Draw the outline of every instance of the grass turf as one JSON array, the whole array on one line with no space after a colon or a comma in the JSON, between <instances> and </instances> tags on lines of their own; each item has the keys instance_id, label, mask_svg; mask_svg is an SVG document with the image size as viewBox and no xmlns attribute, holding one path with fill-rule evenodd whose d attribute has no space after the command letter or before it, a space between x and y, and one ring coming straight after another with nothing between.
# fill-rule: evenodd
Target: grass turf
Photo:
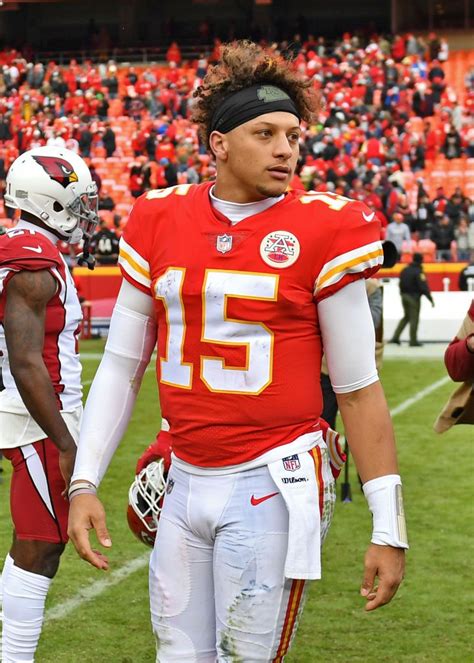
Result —
<instances>
[{"instance_id":1,"label":"grass turf","mask_svg":"<svg viewBox=\"0 0 474 663\"><path fill-rule=\"evenodd\" d=\"M363 557L370 532L370 517L351 464L352 504L338 501L335 517L323 554L323 580L312 584L294 645L286 660L290 663L311 663L325 660L379 662L467 663L473 660L472 568L473 538L473 478L474 460L472 428L459 427L439 437L432 430L432 423L453 386L447 383L394 418L404 490L411 549L408 553L406 579L392 603L373 613L365 613L358 592L362 574ZM151 663L154 659L154 644L149 623L147 591L146 548L130 534L125 517L128 487L132 479L135 462L144 447L154 439L160 416L153 370L146 374L128 431L115 456L101 488L101 495L107 510L108 524L114 545L110 554L111 570L108 574L100 573L78 558L72 547L68 546L48 598L47 609L57 611L59 606L64 606L60 617L46 622L37 655L37 663ZM390 407L394 407L445 375L442 361L385 361L382 378ZM8 465L4 462L6 472L0 488L0 561L4 559L9 546L11 524L8 513ZM118 571L137 558L141 567L65 614L69 601L100 582L114 580ZM89 385L99 360L83 358L83 382ZM100 354L103 344L99 340L81 344L83 353Z\"/></svg>"}]
</instances>

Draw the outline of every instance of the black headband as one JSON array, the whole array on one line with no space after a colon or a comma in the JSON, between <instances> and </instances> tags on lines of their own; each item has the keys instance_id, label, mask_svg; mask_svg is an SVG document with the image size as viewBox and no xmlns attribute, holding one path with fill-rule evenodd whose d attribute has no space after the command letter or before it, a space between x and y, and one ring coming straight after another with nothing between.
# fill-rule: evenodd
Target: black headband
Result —
<instances>
[{"instance_id":1,"label":"black headband","mask_svg":"<svg viewBox=\"0 0 474 663\"><path fill-rule=\"evenodd\" d=\"M295 104L288 94L276 86L268 84L257 84L233 93L229 95L215 111L210 124L210 133L216 131L227 133L238 126L262 114L278 111L289 112L296 116L300 122L300 115Z\"/></svg>"}]
</instances>

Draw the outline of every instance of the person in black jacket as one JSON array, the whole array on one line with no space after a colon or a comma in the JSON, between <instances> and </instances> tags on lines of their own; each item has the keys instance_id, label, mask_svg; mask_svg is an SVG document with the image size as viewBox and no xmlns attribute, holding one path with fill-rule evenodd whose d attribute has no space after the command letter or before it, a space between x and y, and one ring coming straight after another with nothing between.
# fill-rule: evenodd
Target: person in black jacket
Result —
<instances>
[{"instance_id":1,"label":"person in black jacket","mask_svg":"<svg viewBox=\"0 0 474 663\"><path fill-rule=\"evenodd\" d=\"M400 344L400 337L406 325L409 324L410 330L410 340L409 345L414 347L423 345L417 339L417 334L419 319L421 296L424 295L429 299L433 307L435 305L425 276L422 268L423 256L419 253L414 253L412 263L403 270L400 275L400 290L404 315L397 327L390 342Z\"/></svg>"},{"instance_id":2,"label":"person in black jacket","mask_svg":"<svg viewBox=\"0 0 474 663\"><path fill-rule=\"evenodd\" d=\"M105 130L102 138L104 146L106 150L106 154L107 158L112 157L116 149L116 138L114 130L111 127L109 122L105 122Z\"/></svg>"},{"instance_id":3,"label":"person in black jacket","mask_svg":"<svg viewBox=\"0 0 474 663\"><path fill-rule=\"evenodd\" d=\"M99 229L93 236L90 243L90 250L94 255L99 265L108 265L117 263L119 251L119 239L115 231L107 227L106 223L102 218L99 223Z\"/></svg>"}]
</instances>

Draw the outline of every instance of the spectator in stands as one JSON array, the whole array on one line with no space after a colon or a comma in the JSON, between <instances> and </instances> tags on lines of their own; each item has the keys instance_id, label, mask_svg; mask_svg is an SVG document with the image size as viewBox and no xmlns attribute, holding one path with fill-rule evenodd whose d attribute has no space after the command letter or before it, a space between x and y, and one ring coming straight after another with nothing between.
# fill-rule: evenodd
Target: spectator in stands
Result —
<instances>
[{"instance_id":1,"label":"spectator in stands","mask_svg":"<svg viewBox=\"0 0 474 663\"><path fill-rule=\"evenodd\" d=\"M155 128L151 128L146 138L145 143L145 147L147 155L149 160L155 160L156 151L157 143L157 136Z\"/></svg>"},{"instance_id":2,"label":"spectator in stands","mask_svg":"<svg viewBox=\"0 0 474 663\"><path fill-rule=\"evenodd\" d=\"M459 222L454 229L454 233L456 242L457 261L469 261L471 253L474 249L474 228L474 224L469 224L466 216L462 215L459 220ZM470 225L473 226L472 230L470 230Z\"/></svg>"},{"instance_id":3,"label":"spectator in stands","mask_svg":"<svg viewBox=\"0 0 474 663\"><path fill-rule=\"evenodd\" d=\"M399 257L401 256L403 246L403 242L411 242L410 227L405 223L403 214L398 209L393 213L391 222L387 225L385 239L393 242L397 250Z\"/></svg>"},{"instance_id":4,"label":"spectator in stands","mask_svg":"<svg viewBox=\"0 0 474 663\"><path fill-rule=\"evenodd\" d=\"M416 84L416 89L413 95L412 107L415 114L420 117L424 118L433 115L434 107L434 103L433 96L430 89L424 81Z\"/></svg>"},{"instance_id":5,"label":"spectator in stands","mask_svg":"<svg viewBox=\"0 0 474 663\"><path fill-rule=\"evenodd\" d=\"M448 199L444 192L444 188L441 186L436 189L436 195L432 202L435 212L445 213L444 212L448 203Z\"/></svg>"},{"instance_id":6,"label":"spectator in stands","mask_svg":"<svg viewBox=\"0 0 474 663\"><path fill-rule=\"evenodd\" d=\"M425 169L425 151L422 140L416 137L412 137L410 141L410 146L408 154L409 157L411 170L414 172Z\"/></svg>"},{"instance_id":7,"label":"spectator in stands","mask_svg":"<svg viewBox=\"0 0 474 663\"><path fill-rule=\"evenodd\" d=\"M391 52L393 59L397 62L401 62L405 56L406 52L405 47L405 41L401 35L395 34L392 44Z\"/></svg>"},{"instance_id":8,"label":"spectator in stands","mask_svg":"<svg viewBox=\"0 0 474 663\"><path fill-rule=\"evenodd\" d=\"M99 228L92 238L90 244L90 251L94 256L99 265L107 265L116 264L118 260L119 248L119 239L115 231L107 227L105 220L101 219L99 223Z\"/></svg>"},{"instance_id":9,"label":"spectator in stands","mask_svg":"<svg viewBox=\"0 0 474 663\"><path fill-rule=\"evenodd\" d=\"M102 81L102 85L107 88L109 97L111 99L117 98L119 90L119 84L117 76L117 68L115 64L110 64L106 76Z\"/></svg>"},{"instance_id":10,"label":"spectator in stands","mask_svg":"<svg viewBox=\"0 0 474 663\"><path fill-rule=\"evenodd\" d=\"M102 179L100 175L97 171L94 163L90 163L89 168L93 181L96 183L98 195L100 193L102 185Z\"/></svg>"},{"instance_id":11,"label":"spectator in stands","mask_svg":"<svg viewBox=\"0 0 474 663\"><path fill-rule=\"evenodd\" d=\"M82 123L79 128L77 138L79 145L80 154L85 158L89 158L93 139L93 135L86 123Z\"/></svg>"},{"instance_id":12,"label":"spectator in stands","mask_svg":"<svg viewBox=\"0 0 474 663\"><path fill-rule=\"evenodd\" d=\"M415 219L410 208L406 194L402 193L399 196L399 202L397 212L403 215L403 221L409 228L412 233L414 230Z\"/></svg>"},{"instance_id":13,"label":"spectator in stands","mask_svg":"<svg viewBox=\"0 0 474 663\"><path fill-rule=\"evenodd\" d=\"M176 186L178 183L177 174L177 170L176 165L166 158L164 157L159 160L160 165L164 167L164 175L166 182L166 186Z\"/></svg>"},{"instance_id":14,"label":"spectator in stands","mask_svg":"<svg viewBox=\"0 0 474 663\"><path fill-rule=\"evenodd\" d=\"M430 239L436 244L436 260L441 261L449 261L451 258L451 244L455 238L453 226L447 214L436 211L435 214L435 222L432 229Z\"/></svg>"},{"instance_id":15,"label":"spectator in stands","mask_svg":"<svg viewBox=\"0 0 474 663\"><path fill-rule=\"evenodd\" d=\"M432 305L435 305L422 267L423 257L421 253L414 253L412 263L403 269L400 275L400 291L404 315L400 321L390 341L391 343L400 344L400 337L407 324L409 324L410 346L414 347L423 345L418 340L417 336L418 332L419 318L421 299L423 295L428 298Z\"/></svg>"},{"instance_id":16,"label":"spectator in stands","mask_svg":"<svg viewBox=\"0 0 474 663\"><path fill-rule=\"evenodd\" d=\"M448 160L449 159L460 158L462 153L461 144L461 138L453 123L451 124L447 133L445 139L442 150Z\"/></svg>"},{"instance_id":17,"label":"spectator in stands","mask_svg":"<svg viewBox=\"0 0 474 663\"><path fill-rule=\"evenodd\" d=\"M453 393L434 424L434 430L439 433L445 432L454 425L469 424L474 425L474 300L473 300L459 331L446 350L444 358L446 368L449 375L453 381L463 383Z\"/></svg>"},{"instance_id":18,"label":"spectator in stands","mask_svg":"<svg viewBox=\"0 0 474 663\"><path fill-rule=\"evenodd\" d=\"M145 192L143 177L141 171L141 167L137 164L133 164L130 171L129 183L129 187L132 197L137 198Z\"/></svg>"},{"instance_id":19,"label":"spectator in stands","mask_svg":"<svg viewBox=\"0 0 474 663\"><path fill-rule=\"evenodd\" d=\"M115 209L115 202L109 193L103 193L99 196L98 207L99 210L112 211Z\"/></svg>"},{"instance_id":20,"label":"spectator in stands","mask_svg":"<svg viewBox=\"0 0 474 663\"><path fill-rule=\"evenodd\" d=\"M0 113L0 142L8 141L12 139L11 118L11 114L10 111L5 113Z\"/></svg>"},{"instance_id":21,"label":"spectator in stands","mask_svg":"<svg viewBox=\"0 0 474 663\"><path fill-rule=\"evenodd\" d=\"M448 60L449 56L449 45L446 39L442 37L439 41L439 48L437 57L440 63L441 62L445 62Z\"/></svg>"},{"instance_id":22,"label":"spectator in stands","mask_svg":"<svg viewBox=\"0 0 474 663\"><path fill-rule=\"evenodd\" d=\"M116 138L114 130L111 127L110 122L106 122L104 126L104 132L102 138L103 143L106 151L106 157L108 158L112 157L116 149Z\"/></svg>"},{"instance_id":23,"label":"spectator in stands","mask_svg":"<svg viewBox=\"0 0 474 663\"><path fill-rule=\"evenodd\" d=\"M454 227L459 223L461 217L465 210L464 201L464 197L459 187L457 189L449 199L446 205L445 212L449 218Z\"/></svg>"},{"instance_id":24,"label":"spectator in stands","mask_svg":"<svg viewBox=\"0 0 474 663\"><path fill-rule=\"evenodd\" d=\"M418 199L416 214L411 228L412 232L417 234L418 239L429 239L431 236L431 232L434 220L434 207L430 202L427 193L423 193Z\"/></svg>"},{"instance_id":25,"label":"spectator in stands","mask_svg":"<svg viewBox=\"0 0 474 663\"><path fill-rule=\"evenodd\" d=\"M170 45L167 51L166 55L166 59L169 64L173 62L177 67L181 62L181 52L177 42L173 41Z\"/></svg>"}]
</instances>

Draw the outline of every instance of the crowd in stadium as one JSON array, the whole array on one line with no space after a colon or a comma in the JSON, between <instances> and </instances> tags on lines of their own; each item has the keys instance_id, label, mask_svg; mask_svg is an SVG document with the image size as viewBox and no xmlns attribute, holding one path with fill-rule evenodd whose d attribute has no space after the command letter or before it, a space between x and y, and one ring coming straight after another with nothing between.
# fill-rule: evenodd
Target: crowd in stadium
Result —
<instances>
[{"instance_id":1,"label":"crowd in stadium","mask_svg":"<svg viewBox=\"0 0 474 663\"><path fill-rule=\"evenodd\" d=\"M420 249L426 260L470 260L474 258L474 66L467 64L462 89L456 89L446 77L445 65L449 58L449 43L433 34L426 39L409 34L365 39L346 34L330 45L321 37L301 40L298 34L291 41L273 45L275 49L288 54L291 65L321 90L323 102L318 124L305 128L294 187L331 191L367 202L380 219L387 238L395 242L401 259ZM167 62L145 66L118 65L112 61L97 63L72 61L66 66L29 62L17 50L0 52L0 178L3 184L10 163L25 150L44 144L66 146L89 160L101 194L100 206L105 225L121 233L132 201L148 189L205 181L215 176L214 164L198 138L196 126L189 120L193 104L193 92L211 64L219 60L220 40L216 37L213 47L192 61L183 61L178 42L172 42L167 53ZM9 226L12 212L5 208L0 225Z\"/></svg>"}]
</instances>

